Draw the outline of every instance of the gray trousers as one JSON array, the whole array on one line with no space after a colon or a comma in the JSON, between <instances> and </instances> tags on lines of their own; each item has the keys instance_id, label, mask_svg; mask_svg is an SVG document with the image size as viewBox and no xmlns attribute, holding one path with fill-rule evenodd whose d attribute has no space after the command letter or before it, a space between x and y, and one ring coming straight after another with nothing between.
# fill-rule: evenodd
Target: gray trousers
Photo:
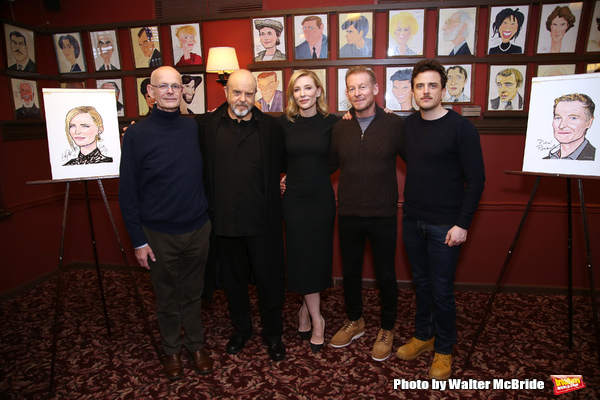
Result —
<instances>
[{"instance_id":1,"label":"gray trousers","mask_svg":"<svg viewBox=\"0 0 600 400\"><path fill-rule=\"evenodd\" d=\"M162 346L166 354L174 354L181 352L181 326L185 331L184 343L187 350L193 352L202 349L204 341L201 317L201 298L204 286L204 273L208 254L211 226L210 221L198 230L182 234L164 234L143 227L143 231L156 258L155 262L149 260L150 274L157 301L157 318L162 339Z\"/></svg>"}]
</instances>

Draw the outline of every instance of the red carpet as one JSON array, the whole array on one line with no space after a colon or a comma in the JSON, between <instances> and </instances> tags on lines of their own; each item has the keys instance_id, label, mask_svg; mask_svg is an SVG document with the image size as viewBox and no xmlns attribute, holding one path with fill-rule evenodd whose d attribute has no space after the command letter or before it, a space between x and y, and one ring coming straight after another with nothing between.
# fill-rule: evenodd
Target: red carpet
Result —
<instances>
[{"instance_id":1,"label":"red carpet","mask_svg":"<svg viewBox=\"0 0 600 400\"><path fill-rule=\"evenodd\" d=\"M567 348L566 298L559 296L538 296L518 294L499 294L495 301L493 313L472 360L472 368L465 372L461 367L490 294L471 292L457 292L458 320L458 343L455 347L452 379L475 380L483 386L495 379L539 380L544 382L544 390L530 389L457 389L433 390L426 376L433 354L425 354L413 361L401 361L393 355L384 362L372 361L370 353L378 328L378 292L372 289L364 290L366 334L346 348L336 350L327 345L318 355L313 355L306 341L301 341L295 331L300 297L289 292L284 308L285 333L283 339L289 355L283 362L275 363L270 360L259 336L254 336L242 352L234 356L225 353L224 348L231 332L225 296L218 290L213 305L205 305L203 317L207 350L215 360L215 372L205 377L191 371L188 356L184 356L186 370L183 380L171 382L166 379L144 327L128 273L117 271L103 271L104 283L113 337L107 337L95 272L88 270L72 270L64 273L63 300L64 308L61 317L54 396L48 395L55 287L55 279L0 304L0 399L7 399L382 399L398 398L421 399L536 399L540 398L579 399L598 399L600 379L589 298L575 297L575 341L573 351ZM344 321L342 288L334 287L323 294L323 313L327 323L326 338L330 338ZM414 292L401 289L394 350L413 334ZM135 277L146 306L155 338L160 341L154 314L154 298L148 273L136 272ZM552 374L582 375L586 388L558 396L553 395ZM394 380L403 381L413 389L394 389ZM254 303L255 330L259 332L258 311ZM429 390L418 388L428 384Z\"/></svg>"}]
</instances>

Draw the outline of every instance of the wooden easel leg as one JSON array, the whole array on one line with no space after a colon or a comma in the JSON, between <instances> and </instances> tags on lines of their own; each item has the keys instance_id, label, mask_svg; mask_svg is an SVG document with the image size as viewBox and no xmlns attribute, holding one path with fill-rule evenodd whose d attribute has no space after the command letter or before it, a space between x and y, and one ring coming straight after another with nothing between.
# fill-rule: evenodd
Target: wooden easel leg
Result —
<instances>
[{"instance_id":1,"label":"wooden easel leg","mask_svg":"<svg viewBox=\"0 0 600 400\"><path fill-rule=\"evenodd\" d=\"M600 327L598 319L598 311L596 297L594 274L592 261L591 246L587 216L584 195L582 179L578 179L579 193L581 208L584 232L587 261L587 265L590 288L590 292L592 304L593 318L595 327L597 348L598 362L600 366Z\"/></svg>"},{"instance_id":2,"label":"wooden easel leg","mask_svg":"<svg viewBox=\"0 0 600 400\"><path fill-rule=\"evenodd\" d=\"M541 179L541 176L537 176L528 202L513 242L510 247L496 282L482 319L463 365L463 371L466 371L469 367L469 363L480 336L485 328L493 303L495 297L497 293L502 280L517 244L526 220Z\"/></svg>"},{"instance_id":3,"label":"wooden easel leg","mask_svg":"<svg viewBox=\"0 0 600 400\"><path fill-rule=\"evenodd\" d=\"M102 274L101 274L97 250L93 221L90 203L87 181L84 181L85 195L87 207L90 230L91 239L94 257L97 276L101 298L103 309L106 325L108 337L111 337L110 321L108 315L102 280Z\"/></svg>"},{"instance_id":4,"label":"wooden easel leg","mask_svg":"<svg viewBox=\"0 0 600 400\"><path fill-rule=\"evenodd\" d=\"M141 296L140 297L138 286L133 275L132 268L129 263L117 229L114 220L101 179L98 183L112 227L119 245L122 256L125 264L128 268L130 278L134 289L136 302L141 312L144 322L145 329L153 346L159 360L162 359L160 348L153 334L153 331L149 322L149 317L144 306Z\"/></svg>"},{"instance_id":5,"label":"wooden easel leg","mask_svg":"<svg viewBox=\"0 0 600 400\"><path fill-rule=\"evenodd\" d=\"M58 332L58 322L61 309L62 279L63 266L64 244L69 195L70 189L70 182L67 181L64 201L61 236L59 254L59 260L57 274L57 279L53 328L53 338L51 354L50 376L49 385L49 393L54 394L54 381L55 373L56 355Z\"/></svg>"}]
</instances>

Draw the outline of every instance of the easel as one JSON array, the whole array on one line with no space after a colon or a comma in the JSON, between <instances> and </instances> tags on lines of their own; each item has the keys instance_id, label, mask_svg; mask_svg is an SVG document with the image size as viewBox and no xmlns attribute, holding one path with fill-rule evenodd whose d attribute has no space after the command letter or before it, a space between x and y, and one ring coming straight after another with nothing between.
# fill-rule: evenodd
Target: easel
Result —
<instances>
[{"instance_id":1,"label":"easel","mask_svg":"<svg viewBox=\"0 0 600 400\"><path fill-rule=\"evenodd\" d=\"M62 279L63 281L63 264L64 244L70 188L70 183L82 181L84 185L92 245L101 298L106 325L108 337L112 337L102 282L102 277L99 264L92 216L87 181L92 180L97 180L103 198L106 209L120 248L123 259L129 273L135 293L136 301L142 313L145 323L145 329L150 338L153 346L159 359L162 357L158 345L154 339L150 325L148 316L145 310L137 285L127 258L119 235L113 217L102 183L102 179L107 179L118 178L118 176L104 176L102 177L95 177L55 180L33 181L27 182L27 184L66 183L66 189L65 193L59 256L55 305L53 328L53 337L49 386L49 393L54 394L54 384L56 357L58 334L58 322L61 309Z\"/></svg>"},{"instance_id":2,"label":"easel","mask_svg":"<svg viewBox=\"0 0 600 400\"><path fill-rule=\"evenodd\" d=\"M590 286L590 292L592 303L592 307L596 336L598 362L600 363L600 327L598 319L598 314L594 281L594 273L592 263L591 248L589 230L584 196L582 179L600 179L600 177L575 175L568 175L514 171L504 171L504 173L511 175L536 176L535 182L522 218L513 242L510 247L486 308L485 312L463 365L463 372L469 368L469 363L480 336L485 328L492 306L494 300L522 231L535 195L542 177L557 177L566 178L567 188L568 223L568 236L567 240L568 252L568 305L569 349L573 348L573 310L572 287L572 211L571 188L571 179L577 179L580 199L586 250L588 275Z\"/></svg>"}]
</instances>

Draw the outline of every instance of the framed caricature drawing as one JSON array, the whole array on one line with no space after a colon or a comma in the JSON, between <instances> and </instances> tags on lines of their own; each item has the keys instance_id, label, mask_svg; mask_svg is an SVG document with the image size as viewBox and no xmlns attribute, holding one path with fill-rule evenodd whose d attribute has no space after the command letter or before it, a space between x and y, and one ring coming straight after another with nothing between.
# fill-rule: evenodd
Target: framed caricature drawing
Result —
<instances>
[{"instance_id":1,"label":"framed caricature drawing","mask_svg":"<svg viewBox=\"0 0 600 400\"><path fill-rule=\"evenodd\" d=\"M523 171L562 174L600 176L600 155L596 154L596 148L600 142L600 125L594 122L595 105L600 104L600 74L579 74L574 75L532 78L531 98L523 164Z\"/></svg>"},{"instance_id":2,"label":"framed caricature drawing","mask_svg":"<svg viewBox=\"0 0 600 400\"><path fill-rule=\"evenodd\" d=\"M553 64L549 65L537 65L537 71L536 76L539 77L549 76L570 75L575 74L576 68L576 64Z\"/></svg>"},{"instance_id":3,"label":"framed caricature drawing","mask_svg":"<svg viewBox=\"0 0 600 400\"><path fill-rule=\"evenodd\" d=\"M415 111L415 106L411 86L412 66L404 66L400 67L386 67L386 80L385 103L385 107L394 111Z\"/></svg>"},{"instance_id":4,"label":"framed caricature drawing","mask_svg":"<svg viewBox=\"0 0 600 400\"><path fill-rule=\"evenodd\" d=\"M541 9L537 47L537 54L550 53L574 53L581 19L582 1L575 3L544 4Z\"/></svg>"},{"instance_id":5,"label":"framed caricature drawing","mask_svg":"<svg viewBox=\"0 0 600 400\"><path fill-rule=\"evenodd\" d=\"M130 28L130 34L132 41L135 67L139 69L144 68L155 68L163 65L163 57L160 50L161 46L158 26L146 26L144 27Z\"/></svg>"},{"instance_id":6,"label":"framed caricature drawing","mask_svg":"<svg viewBox=\"0 0 600 400\"><path fill-rule=\"evenodd\" d=\"M117 41L117 32L114 30L110 30L106 31L100 31L90 32L90 39L94 62L95 70L100 72L107 71L120 70L121 68L119 47Z\"/></svg>"},{"instance_id":7,"label":"framed caricature drawing","mask_svg":"<svg viewBox=\"0 0 600 400\"><path fill-rule=\"evenodd\" d=\"M256 95L254 106L264 112L283 112L285 104L284 103L283 74L283 70L275 70L271 71L253 71L252 74L256 78L258 86L258 92Z\"/></svg>"},{"instance_id":8,"label":"framed caricature drawing","mask_svg":"<svg viewBox=\"0 0 600 400\"><path fill-rule=\"evenodd\" d=\"M294 60L325 59L329 59L328 22L328 14L313 14L311 15L297 15L293 16L294 28Z\"/></svg>"},{"instance_id":9,"label":"framed caricature drawing","mask_svg":"<svg viewBox=\"0 0 600 400\"><path fill-rule=\"evenodd\" d=\"M75 33L54 34L53 37L54 45L60 73L68 73L87 72L80 33L74 32Z\"/></svg>"},{"instance_id":10,"label":"framed caricature drawing","mask_svg":"<svg viewBox=\"0 0 600 400\"><path fill-rule=\"evenodd\" d=\"M524 54L527 34L527 23L529 16L529 5L520 5L508 7L501 6L497 7L491 7L490 16L490 24L489 28L487 54L494 55L517 54Z\"/></svg>"},{"instance_id":11,"label":"framed caricature drawing","mask_svg":"<svg viewBox=\"0 0 600 400\"><path fill-rule=\"evenodd\" d=\"M43 88L48 138L49 153L53 180L64 179L112 176L118 176L120 159L120 138L114 92L110 90L86 89L81 90L65 89L51 89Z\"/></svg>"},{"instance_id":12,"label":"framed caricature drawing","mask_svg":"<svg viewBox=\"0 0 600 400\"><path fill-rule=\"evenodd\" d=\"M37 82L32 80L17 79L11 78L11 83L12 93L15 115L16 119L21 120L35 118L41 118L40 107L37 85Z\"/></svg>"},{"instance_id":13,"label":"framed caricature drawing","mask_svg":"<svg viewBox=\"0 0 600 400\"><path fill-rule=\"evenodd\" d=\"M339 112L348 111L351 107L351 105L347 98L346 93L346 84L345 77L347 72L349 68L338 68L337 71L336 89L337 95L337 111Z\"/></svg>"},{"instance_id":14,"label":"framed caricature drawing","mask_svg":"<svg viewBox=\"0 0 600 400\"><path fill-rule=\"evenodd\" d=\"M145 78L143 77L137 77L136 80L136 86L138 90L138 112L139 116L146 116L150 114L156 101L151 95L147 88L150 83L150 77Z\"/></svg>"},{"instance_id":15,"label":"framed caricature drawing","mask_svg":"<svg viewBox=\"0 0 600 400\"><path fill-rule=\"evenodd\" d=\"M120 78L114 78L112 79L96 80L96 87L99 89L114 90L116 103L117 113L119 117L125 117L125 110L123 102L122 86L122 82Z\"/></svg>"},{"instance_id":16,"label":"framed caricature drawing","mask_svg":"<svg viewBox=\"0 0 600 400\"><path fill-rule=\"evenodd\" d=\"M387 57L401 57L422 56L423 52L425 17L425 9L415 9L413 10L390 10L388 14L388 36Z\"/></svg>"},{"instance_id":17,"label":"framed caricature drawing","mask_svg":"<svg viewBox=\"0 0 600 400\"><path fill-rule=\"evenodd\" d=\"M171 25L170 27L174 64L175 66L196 65L202 65L202 53L200 31L200 27L199 23L190 23L188 24Z\"/></svg>"},{"instance_id":18,"label":"framed caricature drawing","mask_svg":"<svg viewBox=\"0 0 600 400\"><path fill-rule=\"evenodd\" d=\"M488 85L488 111L520 111L524 110L525 96L525 88L527 65L490 65Z\"/></svg>"},{"instance_id":19,"label":"framed caricature drawing","mask_svg":"<svg viewBox=\"0 0 600 400\"><path fill-rule=\"evenodd\" d=\"M183 87L182 96L180 107L181 114L200 114L206 112L205 89L205 75L202 73L198 73L194 74L182 74L182 83Z\"/></svg>"},{"instance_id":20,"label":"framed caricature drawing","mask_svg":"<svg viewBox=\"0 0 600 400\"><path fill-rule=\"evenodd\" d=\"M256 62L277 61L286 61L285 24L285 17L271 17L267 18L259 18L253 19L253 36L254 59Z\"/></svg>"},{"instance_id":21,"label":"framed caricature drawing","mask_svg":"<svg viewBox=\"0 0 600 400\"><path fill-rule=\"evenodd\" d=\"M365 12L361 13L342 13L338 14L339 30L339 58L371 58L374 54L373 44L374 20L372 12Z\"/></svg>"},{"instance_id":22,"label":"framed caricature drawing","mask_svg":"<svg viewBox=\"0 0 600 400\"><path fill-rule=\"evenodd\" d=\"M447 75L446 94L442 101L445 103L472 103L472 85L474 81L473 76L473 64L460 64L458 65L444 65Z\"/></svg>"},{"instance_id":23,"label":"framed caricature drawing","mask_svg":"<svg viewBox=\"0 0 600 400\"><path fill-rule=\"evenodd\" d=\"M471 55L475 55L475 34L477 26L477 7L471 7L467 8L440 8L438 11L439 15L438 24L437 51L437 56Z\"/></svg>"},{"instance_id":24,"label":"framed caricature drawing","mask_svg":"<svg viewBox=\"0 0 600 400\"><path fill-rule=\"evenodd\" d=\"M20 70L32 72L36 72L37 68L35 54L35 41L34 32L26 29L6 24L4 26L6 43L7 67L11 70Z\"/></svg>"},{"instance_id":25,"label":"framed caricature drawing","mask_svg":"<svg viewBox=\"0 0 600 400\"><path fill-rule=\"evenodd\" d=\"M591 19L590 28L587 39L586 50L589 53L600 52L600 1L596 1L594 7L593 15Z\"/></svg>"}]
</instances>

